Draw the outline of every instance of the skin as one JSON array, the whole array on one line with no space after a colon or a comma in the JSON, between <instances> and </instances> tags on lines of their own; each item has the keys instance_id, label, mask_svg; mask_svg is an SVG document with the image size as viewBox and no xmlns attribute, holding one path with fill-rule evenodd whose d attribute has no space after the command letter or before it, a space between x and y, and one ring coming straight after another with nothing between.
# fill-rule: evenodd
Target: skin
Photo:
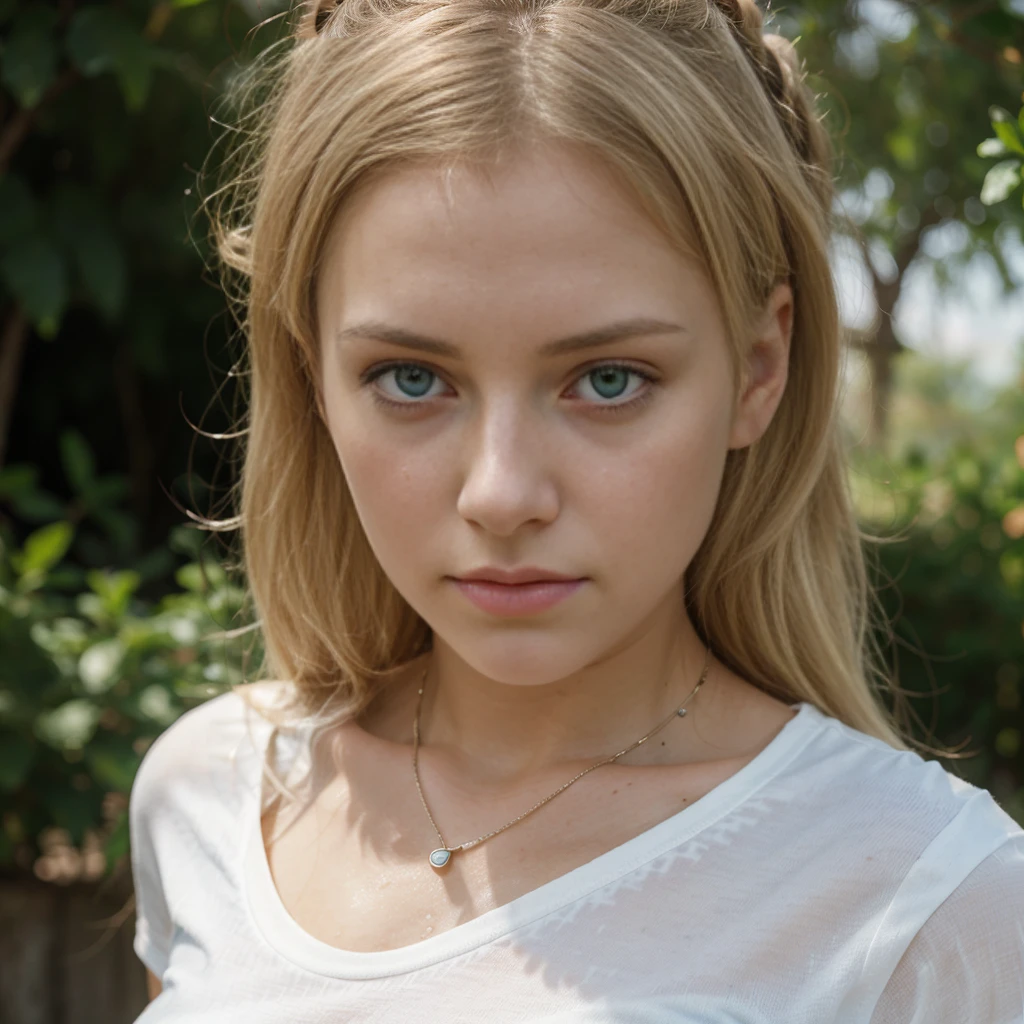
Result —
<instances>
[{"instance_id":1,"label":"skin","mask_svg":"<svg viewBox=\"0 0 1024 1024\"><path fill-rule=\"evenodd\" d=\"M713 287L701 269L675 250L610 171L583 150L550 143L522 151L485 177L467 167L445 175L427 164L394 171L352 196L330 233L316 293L327 425L369 542L395 587L434 630L434 653L398 674L363 715L341 727L314 753L319 795L272 843L273 817L264 821L271 870L286 908L306 930L342 948L374 951L415 942L522 894L619 844L699 798L754 757L795 713L716 662L689 712L622 760L587 775L536 813L434 872L425 857L438 843L409 776L412 716L422 668L431 666L424 698L420 772L432 811L450 845L476 838L520 814L584 768L631 744L683 702L699 678L705 652L682 605L681 579L712 521L728 450L752 444L767 428L785 388L793 310L789 285L775 288L752 335L744 391L734 399L725 327ZM486 564L539 566L587 579L578 592L546 612L523 618L496 617L477 608L446 578ZM676 324L677 328L552 357L538 353L544 343L640 315ZM457 345L460 356L443 356L344 331L371 320ZM389 361L415 362L421 375L406 367L364 383L364 373ZM592 373L619 362L655 378ZM603 411L645 393L650 399L619 413ZM403 412L375 403L373 390L405 406Z\"/></svg>"}]
</instances>

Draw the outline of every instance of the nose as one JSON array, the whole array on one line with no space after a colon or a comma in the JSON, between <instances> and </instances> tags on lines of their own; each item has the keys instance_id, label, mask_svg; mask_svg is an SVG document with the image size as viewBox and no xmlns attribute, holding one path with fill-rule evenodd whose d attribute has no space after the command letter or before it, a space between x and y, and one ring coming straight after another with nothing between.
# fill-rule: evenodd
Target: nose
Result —
<instances>
[{"instance_id":1,"label":"nose","mask_svg":"<svg viewBox=\"0 0 1024 1024\"><path fill-rule=\"evenodd\" d=\"M510 399L499 406L483 412L467 433L464 450L466 469L457 504L458 512L466 520L497 536L512 536L523 524L551 522L558 515L559 497L553 467L557 453L538 413L524 410Z\"/></svg>"}]
</instances>

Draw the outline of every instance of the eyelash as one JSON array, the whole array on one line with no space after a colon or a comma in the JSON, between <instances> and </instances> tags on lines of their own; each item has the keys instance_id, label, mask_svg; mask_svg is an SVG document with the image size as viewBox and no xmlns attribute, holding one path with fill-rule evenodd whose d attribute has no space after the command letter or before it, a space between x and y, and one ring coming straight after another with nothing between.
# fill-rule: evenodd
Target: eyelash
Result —
<instances>
[{"instance_id":1,"label":"eyelash","mask_svg":"<svg viewBox=\"0 0 1024 1024\"><path fill-rule=\"evenodd\" d=\"M638 409L649 402L654 396L658 381L656 377L629 364L609 362L592 366L575 379L578 380L600 369L620 369L639 377L651 385L627 401L611 405L597 403L594 407L602 413L616 414ZM412 361L398 361L376 365L361 375L360 384L367 387L389 371L407 367L414 367L422 369L435 376L441 376L425 364ZM403 414L426 405L427 401L412 400L400 402L385 397L376 388L371 388L371 397L377 405Z\"/></svg>"}]
</instances>

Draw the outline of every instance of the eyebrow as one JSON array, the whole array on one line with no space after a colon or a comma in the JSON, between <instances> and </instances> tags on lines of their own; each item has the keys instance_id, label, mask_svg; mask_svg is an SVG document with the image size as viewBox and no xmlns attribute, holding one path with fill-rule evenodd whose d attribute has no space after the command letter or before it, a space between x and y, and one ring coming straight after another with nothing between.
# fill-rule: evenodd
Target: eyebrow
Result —
<instances>
[{"instance_id":1,"label":"eyebrow","mask_svg":"<svg viewBox=\"0 0 1024 1024\"><path fill-rule=\"evenodd\" d=\"M546 343L540 347L539 354L548 357L605 345L630 338L677 333L689 333L686 328L678 324L647 317L638 317L614 322L605 326ZM424 336L408 330L376 321L366 321L338 330L337 339L356 338L371 339L451 358L461 358L461 352L457 346L449 342Z\"/></svg>"}]
</instances>

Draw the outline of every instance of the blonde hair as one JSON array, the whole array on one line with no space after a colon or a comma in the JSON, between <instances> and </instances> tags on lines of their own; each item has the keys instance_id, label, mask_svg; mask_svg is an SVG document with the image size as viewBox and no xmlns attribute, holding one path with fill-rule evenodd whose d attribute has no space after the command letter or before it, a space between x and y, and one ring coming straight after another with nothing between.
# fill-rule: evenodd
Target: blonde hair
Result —
<instances>
[{"instance_id":1,"label":"blonde hair","mask_svg":"<svg viewBox=\"0 0 1024 1024\"><path fill-rule=\"evenodd\" d=\"M891 686L871 627L879 607L866 567L865 535L855 519L838 422L842 367L839 317L828 253L832 219L832 148L793 46L778 34L766 34L754 0L321 0L292 10L291 37L257 61L242 84L254 104L228 185L213 195L215 239L248 346L248 414L239 515L217 528L240 527L245 571L265 643L264 675L290 683L288 714L323 729L364 709L393 671L430 648L431 631L386 578L364 535L325 424L314 302L317 269L326 236L347 196L402 161L488 166L488 161L534 138L581 144L620 172L646 210L683 251L698 254L716 288L728 331L737 389L751 328L774 284L789 279L796 299L788 384L770 427L754 445L729 452L718 505L706 538L685 574L687 608L698 631L723 663L764 691L789 703L806 700L842 722L902 750L907 745L879 697Z\"/></svg>"}]
</instances>

